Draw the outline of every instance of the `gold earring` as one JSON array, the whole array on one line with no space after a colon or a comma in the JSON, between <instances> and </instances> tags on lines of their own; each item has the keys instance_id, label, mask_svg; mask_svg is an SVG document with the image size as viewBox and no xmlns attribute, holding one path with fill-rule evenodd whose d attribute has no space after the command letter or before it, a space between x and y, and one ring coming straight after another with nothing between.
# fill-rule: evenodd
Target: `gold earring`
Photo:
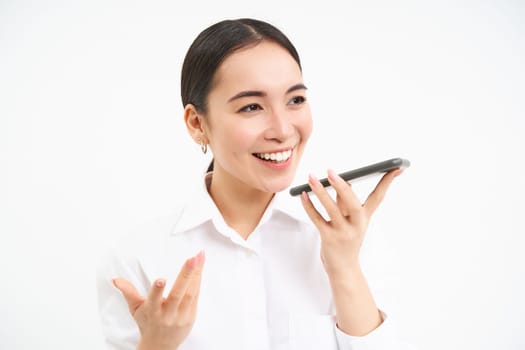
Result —
<instances>
[{"instance_id":1,"label":"gold earring","mask_svg":"<svg viewBox=\"0 0 525 350\"><path fill-rule=\"evenodd\" d=\"M202 150L203 154L206 154L207 152L207 145L203 140L202 138L198 137L197 141L200 144L201 148L201 152Z\"/></svg>"}]
</instances>

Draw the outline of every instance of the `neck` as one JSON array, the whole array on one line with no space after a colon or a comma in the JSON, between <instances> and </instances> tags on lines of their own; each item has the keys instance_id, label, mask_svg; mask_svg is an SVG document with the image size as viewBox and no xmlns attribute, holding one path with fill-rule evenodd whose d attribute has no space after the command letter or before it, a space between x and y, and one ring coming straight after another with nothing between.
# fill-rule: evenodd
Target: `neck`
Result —
<instances>
[{"instance_id":1,"label":"neck","mask_svg":"<svg viewBox=\"0 0 525 350\"><path fill-rule=\"evenodd\" d=\"M211 181L209 192L211 196L222 215L226 223L236 231L242 237L246 240L257 226L274 194L258 190L230 177L226 176L220 171L214 171Z\"/></svg>"}]
</instances>

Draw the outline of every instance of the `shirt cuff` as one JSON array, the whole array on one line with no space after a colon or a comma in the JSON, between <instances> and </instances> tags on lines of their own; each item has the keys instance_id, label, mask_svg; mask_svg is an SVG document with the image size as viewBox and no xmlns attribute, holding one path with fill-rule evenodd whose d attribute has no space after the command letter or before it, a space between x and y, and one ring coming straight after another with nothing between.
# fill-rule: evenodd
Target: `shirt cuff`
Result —
<instances>
[{"instance_id":1,"label":"shirt cuff","mask_svg":"<svg viewBox=\"0 0 525 350\"><path fill-rule=\"evenodd\" d=\"M338 328L336 323L335 326L335 332L339 350L368 350L399 349L391 346L395 343L396 336L390 321L385 313L380 310L383 321L377 328L364 336L352 336L345 333Z\"/></svg>"}]
</instances>

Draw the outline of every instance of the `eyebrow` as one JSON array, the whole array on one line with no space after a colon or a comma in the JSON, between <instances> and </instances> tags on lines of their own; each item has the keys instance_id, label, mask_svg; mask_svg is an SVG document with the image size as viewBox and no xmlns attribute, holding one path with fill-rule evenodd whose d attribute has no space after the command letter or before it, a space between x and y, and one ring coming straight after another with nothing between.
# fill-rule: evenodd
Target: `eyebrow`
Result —
<instances>
[{"instance_id":1,"label":"eyebrow","mask_svg":"<svg viewBox=\"0 0 525 350\"><path fill-rule=\"evenodd\" d=\"M231 102L237 99L243 98L246 97L264 97L268 95L264 92L262 91L252 90L248 90L246 91L242 91L238 93L229 99L228 102ZM294 85L287 90L286 93L287 94L297 90L307 90L307 88L304 84L300 83Z\"/></svg>"}]
</instances>

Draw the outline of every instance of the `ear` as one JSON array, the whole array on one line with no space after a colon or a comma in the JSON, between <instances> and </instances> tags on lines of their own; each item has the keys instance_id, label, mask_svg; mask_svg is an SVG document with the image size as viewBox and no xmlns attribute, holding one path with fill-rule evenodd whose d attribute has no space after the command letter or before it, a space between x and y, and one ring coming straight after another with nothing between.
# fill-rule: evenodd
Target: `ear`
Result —
<instances>
[{"instance_id":1,"label":"ear","mask_svg":"<svg viewBox=\"0 0 525 350\"><path fill-rule=\"evenodd\" d=\"M185 106L184 112L184 116L185 124L190 135L197 144L208 143L208 140L206 134L207 127L206 122L202 115L198 112L194 105L190 104Z\"/></svg>"}]
</instances>

